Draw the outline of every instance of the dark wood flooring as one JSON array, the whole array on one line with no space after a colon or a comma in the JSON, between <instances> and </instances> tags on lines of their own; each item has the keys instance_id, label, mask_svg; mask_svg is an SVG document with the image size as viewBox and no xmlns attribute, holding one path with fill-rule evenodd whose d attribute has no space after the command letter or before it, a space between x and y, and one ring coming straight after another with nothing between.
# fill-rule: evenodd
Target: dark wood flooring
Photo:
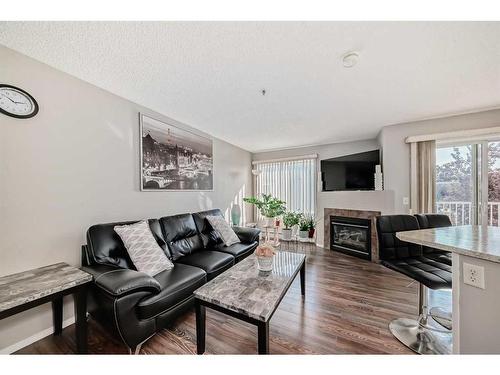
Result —
<instances>
[{"instance_id":1,"label":"dark wood flooring","mask_svg":"<svg viewBox=\"0 0 500 375\"><path fill-rule=\"evenodd\" d=\"M385 353L410 355L411 351L398 342L389 332L388 323L396 317L415 317L417 313L417 286L411 279L377 264L320 248L310 247L306 252L307 257L306 282L306 298L302 300L298 276L290 288L270 322L270 353L275 354L380 354ZM207 325L206 354L255 354L257 343L256 327L214 311L207 309ZM162 330L144 344L141 354L194 354L196 350L195 318L194 310L176 320L171 328ZM18 351L23 354L59 354L75 352L74 325L64 329L63 334L58 337L49 336ZM95 354L125 354L129 352L120 341L110 335L94 321L89 320L89 352ZM433 297L446 300L446 295Z\"/></svg>"}]
</instances>

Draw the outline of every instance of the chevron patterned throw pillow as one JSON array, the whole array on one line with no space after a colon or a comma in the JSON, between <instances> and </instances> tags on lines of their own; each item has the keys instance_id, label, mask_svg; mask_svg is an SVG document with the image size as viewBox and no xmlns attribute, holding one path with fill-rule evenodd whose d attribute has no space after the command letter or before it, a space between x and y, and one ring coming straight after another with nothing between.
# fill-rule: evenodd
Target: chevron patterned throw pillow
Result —
<instances>
[{"instance_id":1,"label":"chevron patterned throw pillow","mask_svg":"<svg viewBox=\"0 0 500 375\"><path fill-rule=\"evenodd\" d=\"M114 230L121 238L133 263L138 271L143 272L151 276L153 276L165 270L173 269L174 265L168 258L156 241L152 233L147 220L129 225L115 226Z\"/></svg>"},{"instance_id":2,"label":"chevron patterned throw pillow","mask_svg":"<svg viewBox=\"0 0 500 375\"><path fill-rule=\"evenodd\" d=\"M240 242L239 238L229 224L225 221L224 217L220 216L206 216L207 220L215 231L218 232L223 241L226 246L230 246L236 243Z\"/></svg>"}]
</instances>

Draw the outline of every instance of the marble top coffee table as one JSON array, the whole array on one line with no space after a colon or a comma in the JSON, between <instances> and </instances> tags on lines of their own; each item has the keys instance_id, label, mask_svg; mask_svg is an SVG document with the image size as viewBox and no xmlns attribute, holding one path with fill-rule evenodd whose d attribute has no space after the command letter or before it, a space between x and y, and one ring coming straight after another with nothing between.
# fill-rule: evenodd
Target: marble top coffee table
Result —
<instances>
[{"instance_id":1,"label":"marble top coffee table","mask_svg":"<svg viewBox=\"0 0 500 375\"><path fill-rule=\"evenodd\" d=\"M278 251L274 258L273 271L265 273L259 271L257 267L257 259L253 254L198 289L194 292L196 313L197 349L198 354L203 354L205 350L205 308L208 307L257 326L258 330L258 354L269 354L269 321L298 273L300 272L301 294L305 296L305 255L283 251Z\"/></svg>"},{"instance_id":2,"label":"marble top coffee table","mask_svg":"<svg viewBox=\"0 0 500 375\"><path fill-rule=\"evenodd\" d=\"M77 351L84 354L87 349L86 310L86 296L87 288L92 280L91 275L79 269L64 263L55 264L1 277L0 278L0 320L26 310L48 302L52 303L54 330L54 335L59 335L62 330L63 304L63 296L73 294L75 299L76 335Z\"/></svg>"}]
</instances>

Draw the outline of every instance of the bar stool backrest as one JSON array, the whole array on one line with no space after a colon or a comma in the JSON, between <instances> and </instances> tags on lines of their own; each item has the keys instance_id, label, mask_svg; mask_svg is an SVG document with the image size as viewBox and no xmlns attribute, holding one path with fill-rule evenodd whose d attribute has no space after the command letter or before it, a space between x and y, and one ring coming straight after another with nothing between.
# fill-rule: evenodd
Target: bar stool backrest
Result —
<instances>
[{"instance_id":1,"label":"bar stool backrest","mask_svg":"<svg viewBox=\"0 0 500 375\"><path fill-rule=\"evenodd\" d=\"M396 236L396 232L415 230L420 229L416 218L411 215L385 215L377 217L377 228L379 243L379 256L381 260L403 259L422 255L422 247L419 245L406 242L399 240Z\"/></svg>"}]
</instances>

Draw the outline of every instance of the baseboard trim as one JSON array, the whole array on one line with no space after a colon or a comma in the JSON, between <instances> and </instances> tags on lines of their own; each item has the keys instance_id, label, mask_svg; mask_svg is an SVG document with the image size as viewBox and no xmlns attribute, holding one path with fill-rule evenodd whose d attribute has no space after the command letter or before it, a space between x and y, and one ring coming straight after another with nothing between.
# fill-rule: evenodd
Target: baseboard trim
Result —
<instances>
[{"instance_id":1,"label":"baseboard trim","mask_svg":"<svg viewBox=\"0 0 500 375\"><path fill-rule=\"evenodd\" d=\"M24 339L5 348L0 349L0 354L11 354L45 337L49 336L53 334L53 326L43 330L31 336ZM74 316L65 320L64 320L62 324L63 328L75 323L75 319Z\"/></svg>"}]
</instances>

